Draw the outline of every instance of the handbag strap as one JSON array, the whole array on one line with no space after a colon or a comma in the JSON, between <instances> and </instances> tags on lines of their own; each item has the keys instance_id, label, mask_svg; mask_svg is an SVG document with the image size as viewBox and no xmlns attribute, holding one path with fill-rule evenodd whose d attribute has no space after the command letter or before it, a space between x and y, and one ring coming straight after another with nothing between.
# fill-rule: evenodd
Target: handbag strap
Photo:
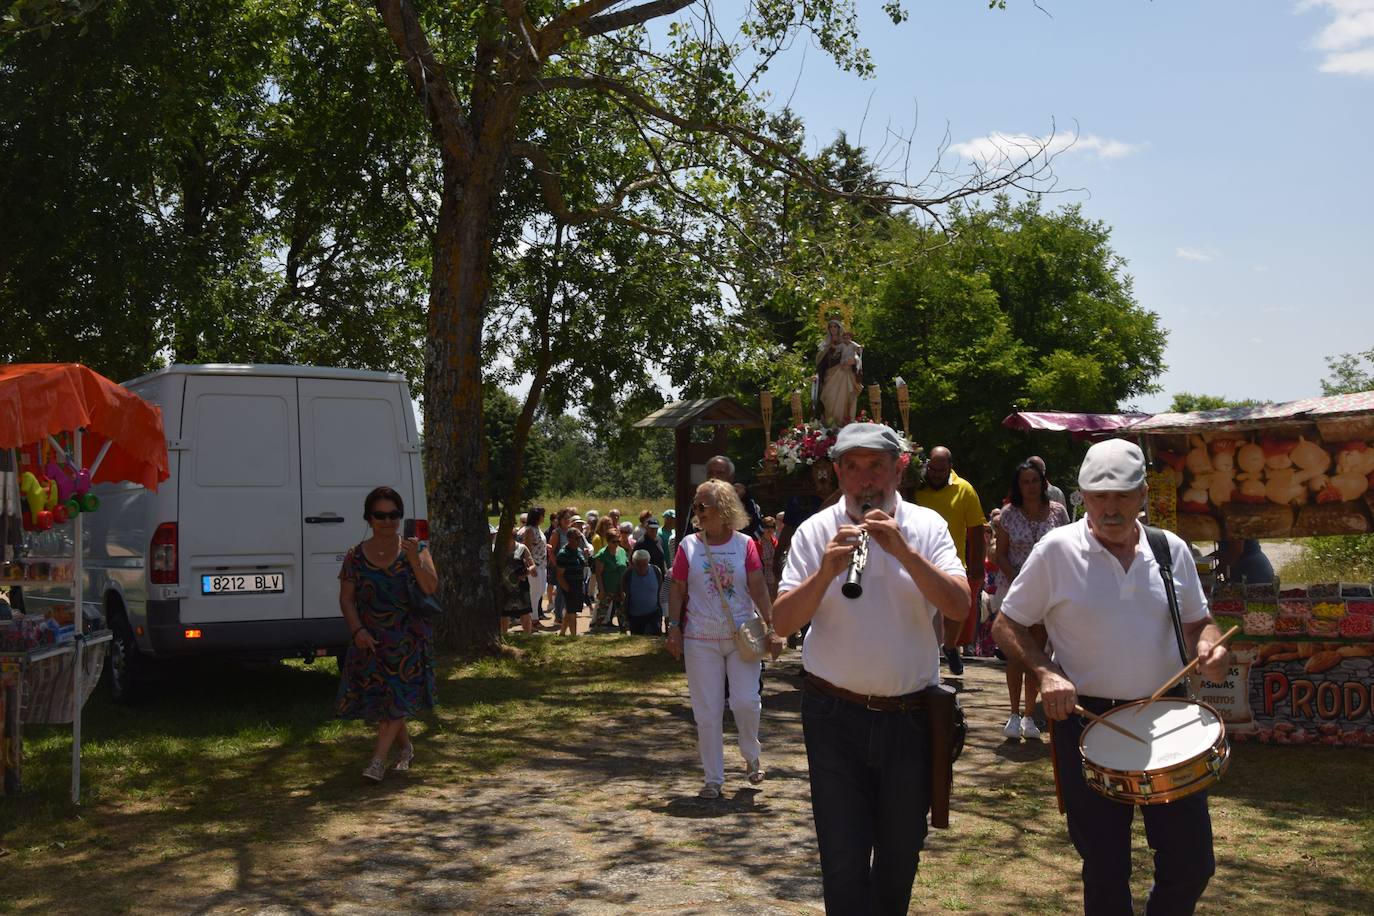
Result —
<instances>
[{"instance_id":1,"label":"handbag strap","mask_svg":"<svg viewBox=\"0 0 1374 916\"><path fill-rule=\"evenodd\" d=\"M704 531L696 533L700 539L707 555L708 565L717 589L718 594L726 620L733 624L733 615L729 607L719 576L719 572L714 561L714 557ZM755 610L751 605L751 610Z\"/></svg>"},{"instance_id":2,"label":"handbag strap","mask_svg":"<svg viewBox=\"0 0 1374 916\"><path fill-rule=\"evenodd\" d=\"M1149 545L1159 567L1164 584L1178 649L1182 663L1186 666L1189 662L1184 639L1179 604L1173 577L1171 551L1164 531L1157 527L1143 526Z\"/></svg>"}]
</instances>

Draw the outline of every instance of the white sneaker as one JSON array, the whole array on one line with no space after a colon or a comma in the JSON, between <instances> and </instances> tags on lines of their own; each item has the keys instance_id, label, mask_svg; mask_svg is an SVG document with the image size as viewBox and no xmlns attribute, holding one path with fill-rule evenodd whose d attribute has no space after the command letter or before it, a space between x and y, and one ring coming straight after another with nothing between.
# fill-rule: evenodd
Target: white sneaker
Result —
<instances>
[{"instance_id":1,"label":"white sneaker","mask_svg":"<svg viewBox=\"0 0 1374 916\"><path fill-rule=\"evenodd\" d=\"M1014 714L1009 717L1003 729L1003 733L1006 737L1013 738L1017 738L1021 737L1022 731L1022 718Z\"/></svg>"},{"instance_id":2,"label":"white sneaker","mask_svg":"<svg viewBox=\"0 0 1374 916\"><path fill-rule=\"evenodd\" d=\"M1022 737L1029 739L1039 739L1042 734L1032 716L1021 717L1020 724L1020 729Z\"/></svg>"}]
</instances>

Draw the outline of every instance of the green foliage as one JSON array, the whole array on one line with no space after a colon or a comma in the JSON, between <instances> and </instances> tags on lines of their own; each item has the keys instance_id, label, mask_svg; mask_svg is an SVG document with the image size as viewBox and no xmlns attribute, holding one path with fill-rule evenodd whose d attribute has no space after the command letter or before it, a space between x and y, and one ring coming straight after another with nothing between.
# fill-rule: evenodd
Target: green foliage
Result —
<instances>
[{"instance_id":1,"label":"green foliage","mask_svg":"<svg viewBox=\"0 0 1374 916\"><path fill-rule=\"evenodd\" d=\"M483 423L488 454L487 477L484 483L484 489L496 515L514 489L513 471L515 464L514 431L522 405L514 396L492 384L488 384L484 386L483 409ZM523 457L520 485L522 494L538 494L544 487L550 467L550 447L544 429L537 424L532 429Z\"/></svg>"},{"instance_id":2,"label":"green foliage","mask_svg":"<svg viewBox=\"0 0 1374 916\"><path fill-rule=\"evenodd\" d=\"M1323 395L1331 395L1374 390L1374 348L1362 352L1344 353L1335 357L1328 357L1326 361L1331 374L1329 379L1322 380L1321 384Z\"/></svg>"},{"instance_id":3,"label":"green foliage","mask_svg":"<svg viewBox=\"0 0 1374 916\"><path fill-rule=\"evenodd\" d=\"M1196 394L1184 391L1174 394L1169 408L1169 412L1177 412L1184 413L1229 408L1262 406L1265 402L1254 399L1235 400L1213 395L1203 394Z\"/></svg>"},{"instance_id":4,"label":"green foliage","mask_svg":"<svg viewBox=\"0 0 1374 916\"><path fill-rule=\"evenodd\" d=\"M1347 535L1309 538L1304 540L1302 552L1295 560L1280 570L1280 577L1293 582L1332 581L1365 582L1374 580L1374 535Z\"/></svg>"},{"instance_id":5,"label":"green foliage","mask_svg":"<svg viewBox=\"0 0 1374 916\"><path fill-rule=\"evenodd\" d=\"M658 431L614 434L613 428L565 413L549 422L551 453L544 488L538 492L548 495L578 492L602 499L631 492L650 499L663 499L672 496L671 471L673 467L673 438Z\"/></svg>"},{"instance_id":6,"label":"green foliage","mask_svg":"<svg viewBox=\"0 0 1374 916\"><path fill-rule=\"evenodd\" d=\"M422 300L429 254L422 201L437 185L421 118L391 79L370 22L341 0L191 3L186 0L113 1L82 25L14 40L0 66L0 237L0 355L11 360L79 360L116 377L131 377L163 362L248 361L314 363L400 370L419 381Z\"/></svg>"}]
</instances>

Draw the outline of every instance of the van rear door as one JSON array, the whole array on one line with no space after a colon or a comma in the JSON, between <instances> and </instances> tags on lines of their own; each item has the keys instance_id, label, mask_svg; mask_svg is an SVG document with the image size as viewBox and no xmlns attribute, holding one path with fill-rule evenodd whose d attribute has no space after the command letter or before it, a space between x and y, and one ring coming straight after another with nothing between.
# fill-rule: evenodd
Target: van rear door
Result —
<instances>
[{"instance_id":1,"label":"van rear door","mask_svg":"<svg viewBox=\"0 0 1374 916\"><path fill-rule=\"evenodd\" d=\"M369 535L362 509L365 497L374 487L386 485L396 489L406 502L406 517L415 517L412 476L407 428L400 386L393 382L300 378L298 382L301 428L304 580L305 584L304 617L338 616L338 574L344 553Z\"/></svg>"},{"instance_id":2,"label":"van rear door","mask_svg":"<svg viewBox=\"0 0 1374 916\"><path fill-rule=\"evenodd\" d=\"M300 467L296 379L291 378L195 374L186 376L182 437L187 446L181 459L178 513L179 575L185 594L180 603L182 623L241 622L301 618L302 606Z\"/></svg>"}]
</instances>

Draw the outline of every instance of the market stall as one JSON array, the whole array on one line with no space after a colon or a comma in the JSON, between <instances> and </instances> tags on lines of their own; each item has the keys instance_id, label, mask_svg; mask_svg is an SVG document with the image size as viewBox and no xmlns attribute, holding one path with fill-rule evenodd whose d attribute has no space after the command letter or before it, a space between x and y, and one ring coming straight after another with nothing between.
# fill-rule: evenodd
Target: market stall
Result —
<instances>
[{"instance_id":1,"label":"market stall","mask_svg":"<svg viewBox=\"0 0 1374 916\"><path fill-rule=\"evenodd\" d=\"M1255 407L1158 415L1130 424L1122 432L1139 439L1152 464L1149 511L1152 522L1172 529L1189 542L1366 534L1374 532L1374 391ZM1232 737L1284 744L1374 747L1374 589L1369 582L1257 582L1216 582L1211 595L1212 612L1224 630L1238 624L1244 634L1232 644L1238 660L1224 683L1202 683L1201 697L1221 712Z\"/></svg>"},{"instance_id":2,"label":"market stall","mask_svg":"<svg viewBox=\"0 0 1374 916\"><path fill-rule=\"evenodd\" d=\"M108 631L87 632L84 621L83 516L100 508L91 486L105 482L131 482L153 489L168 476L168 461L160 411L124 388L76 363L0 366L0 442L7 464L0 535L1 585L10 588L65 588L69 605L54 605L45 616L8 611L0 626L0 764L6 786L17 788L22 758L22 723L72 724L72 800L80 800L81 711L103 663ZM28 546L40 538L67 551L43 550L40 557L30 555ZM21 521L22 533L12 530L15 517Z\"/></svg>"}]
</instances>

